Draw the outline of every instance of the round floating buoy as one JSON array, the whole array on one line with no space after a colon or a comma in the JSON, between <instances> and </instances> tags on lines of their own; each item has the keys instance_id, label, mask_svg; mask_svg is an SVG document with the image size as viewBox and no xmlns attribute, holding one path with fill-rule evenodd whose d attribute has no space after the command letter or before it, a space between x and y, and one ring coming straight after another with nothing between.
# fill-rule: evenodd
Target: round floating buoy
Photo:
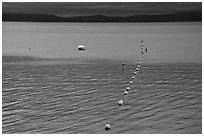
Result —
<instances>
[{"instance_id":1,"label":"round floating buoy","mask_svg":"<svg viewBox=\"0 0 204 136\"><path fill-rule=\"evenodd\" d=\"M139 60L142 61L142 59Z\"/></svg>"},{"instance_id":2,"label":"round floating buoy","mask_svg":"<svg viewBox=\"0 0 204 136\"><path fill-rule=\"evenodd\" d=\"M130 91L130 87L126 87L126 91Z\"/></svg>"},{"instance_id":3,"label":"round floating buoy","mask_svg":"<svg viewBox=\"0 0 204 136\"><path fill-rule=\"evenodd\" d=\"M125 90L124 95L127 95L128 93L128 91L126 91Z\"/></svg>"},{"instance_id":4,"label":"round floating buoy","mask_svg":"<svg viewBox=\"0 0 204 136\"><path fill-rule=\"evenodd\" d=\"M144 44L142 40L141 42L141 46L143 49Z\"/></svg>"},{"instance_id":5,"label":"round floating buoy","mask_svg":"<svg viewBox=\"0 0 204 136\"><path fill-rule=\"evenodd\" d=\"M105 127L106 132L107 131L110 130L110 124L106 124Z\"/></svg>"},{"instance_id":6,"label":"round floating buoy","mask_svg":"<svg viewBox=\"0 0 204 136\"><path fill-rule=\"evenodd\" d=\"M132 79L135 79L134 75L133 77L132 75Z\"/></svg>"},{"instance_id":7,"label":"round floating buoy","mask_svg":"<svg viewBox=\"0 0 204 136\"><path fill-rule=\"evenodd\" d=\"M129 83L131 86L133 82L131 81Z\"/></svg>"},{"instance_id":8,"label":"round floating buoy","mask_svg":"<svg viewBox=\"0 0 204 136\"><path fill-rule=\"evenodd\" d=\"M140 68L136 68L136 71L140 70L138 69Z\"/></svg>"},{"instance_id":9,"label":"round floating buoy","mask_svg":"<svg viewBox=\"0 0 204 136\"><path fill-rule=\"evenodd\" d=\"M78 50L81 51L85 50L85 45L81 44L79 45L78 46Z\"/></svg>"},{"instance_id":10,"label":"round floating buoy","mask_svg":"<svg viewBox=\"0 0 204 136\"><path fill-rule=\"evenodd\" d=\"M119 106L122 106L123 102L121 99L118 103Z\"/></svg>"},{"instance_id":11,"label":"round floating buoy","mask_svg":"<svg viewBox=\"0 0 204 136\"><path fill-rule=\"evenodd\" d=\"M138 64L137 66L139 69L140 65L140 64Z\"/></svg>"},{"instance_id":12,"label":"round floating buoy","mask_svg":"<svg viewBox=\"0 0 204 136\"><path fill-rule=\"evenodd\" d=\"M138 74L136 73L138 72L134 72L134 75Z\"/></svg>"},{"instance_id":13,"label":"round floating buoy","mask_svg":"<svg viewBox=\"0 0 204 136\"><path fill-rule=\"evenodd\" d=\"M141 61L139 61L139 64L141 64Z\"/></svg>"}]
</instances>

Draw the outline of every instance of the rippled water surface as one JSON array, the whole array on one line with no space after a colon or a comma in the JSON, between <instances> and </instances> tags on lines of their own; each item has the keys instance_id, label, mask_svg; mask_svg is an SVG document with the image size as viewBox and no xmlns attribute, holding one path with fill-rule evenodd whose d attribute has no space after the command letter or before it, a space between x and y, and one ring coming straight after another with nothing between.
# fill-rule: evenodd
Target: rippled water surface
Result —
<instances>
[{"instance_id":1,"label":"rippled water surface","mask_svg":"<svg viewBox=\"0 0 204 136\"><path fill-rule=\"evenodd\" d=\"M135 70L136 64L126 64L125 71L122 71L121 63L108 61L96 61L89 63L5 63L3 64L2 81L3 86L2 95L2 132L5 133L168 133L202 133L202 68L201 64L142 64L139 73L134 81L130 91L126 98L123 93ZM107 122L112 126L108 132L104 130L104 126ZM124 102L124 106L119 107L117 103L121 98Z\"/></svg>"}]
</instances>

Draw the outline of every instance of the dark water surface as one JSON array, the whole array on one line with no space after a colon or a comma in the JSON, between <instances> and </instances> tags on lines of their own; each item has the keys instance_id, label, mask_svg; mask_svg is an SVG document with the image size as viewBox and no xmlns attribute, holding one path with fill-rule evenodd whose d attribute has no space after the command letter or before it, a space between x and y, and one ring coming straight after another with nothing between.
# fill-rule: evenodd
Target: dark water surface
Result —
<instances>
[{"instance_id":1,"label":"dark water surface","mask_svg":"<svg viewBox=\"0 0 204 136\"><path fill-rule=\"evenodd\" d=\"M202 64L142 64L139 73L134 81L128 96L124 97L123 93L135 70L136 64L126 64L126 68L123 73L121 63L114 61L94 61L90 63L23 63L3 63L2 81L3 86L2 95L2 132L5 133L93 133L183 133L202 133ZM110 131L104 131L104 125L109 122L111 126ZM117 103L121 98L125 104L120 108Z\"/></svg>"}]
</instances>

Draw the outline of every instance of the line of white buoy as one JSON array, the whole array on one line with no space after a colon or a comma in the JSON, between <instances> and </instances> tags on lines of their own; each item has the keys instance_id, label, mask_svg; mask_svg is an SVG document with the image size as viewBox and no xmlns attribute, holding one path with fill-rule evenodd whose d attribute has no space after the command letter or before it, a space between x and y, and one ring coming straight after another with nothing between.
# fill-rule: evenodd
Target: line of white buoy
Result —
<instances>
[{"instance_id":1,"label":"line of white buoy","mask_svg":"<svg viewBox=\"0 0 204 136\"><path fill-rule=\"evenodd\" d=\"M123 94L124 94L125 97L127 97L127 96L130 91L130 86L132 85L136 75L138 74L140 67L141 64L143 60L142 58L144 54L144 44L142 40L141 42L141 58L139 62L139 63L135 69L134 73L132 77L132 78L131 82L130 80L127 87L126 88L126 89ZM110 130L111 127L110 124L106 124L105 126L105 130L108 130L106 131ZM122 101L124 100L119 100L118 103L119 106L122 106L124 102ZM123 63L123 72L125 68L124 64ZM147 53L147 49L146 47L146 51Z\"/></svg>"}]
</instances>

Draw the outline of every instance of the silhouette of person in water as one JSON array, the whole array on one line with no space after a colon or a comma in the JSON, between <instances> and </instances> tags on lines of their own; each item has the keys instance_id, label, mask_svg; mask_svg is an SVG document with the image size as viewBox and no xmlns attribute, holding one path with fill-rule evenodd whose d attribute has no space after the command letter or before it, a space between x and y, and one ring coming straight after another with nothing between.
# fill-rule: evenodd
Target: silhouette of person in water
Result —
<instances>
[{"instance_id":1,"label":"silhouette of person in water","mask_svg":"<svg viewBox=\"0 0 204 136\"><path fill-rule=\"evenodd\" d=\"M122 66L123 65L122 69L124 73L125 68L125 64L123 62Z\"/></svg>"}]
</instances>

